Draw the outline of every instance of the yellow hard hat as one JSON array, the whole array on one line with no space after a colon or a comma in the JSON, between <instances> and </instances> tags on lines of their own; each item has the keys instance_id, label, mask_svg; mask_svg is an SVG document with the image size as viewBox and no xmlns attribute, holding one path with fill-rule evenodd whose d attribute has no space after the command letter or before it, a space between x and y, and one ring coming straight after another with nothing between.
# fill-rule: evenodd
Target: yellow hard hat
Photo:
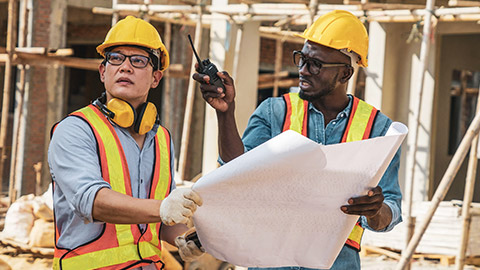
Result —
<instances>
[{"instance_id":1,"label":"yellow hard hat","mask_svg":"<svg viewBox=\"0 0 480 270\"><path fill-rule=\"evenodd\" d=\"M158 68L162 71L168 67L169 63L169 55L163 43L159 34L153 25L141 19L131 16L127 16L126 18L121 20L111 28L107 34L104 42L96 48L97 52L105 58L105 49L113 46L130 45L139 46L151 49L150 53L159 58L162 64Z\"/></svg>"},{"instance_id":2,"label":"yellow hard hat","mask_svg":"<svg viewBox=\"0 0 480 270\"><path fill-rule=\"evenodd\" d=\"M366 29L362 22L354 15L347 11L341 10L335 10L324 15L318 18L310 27L305 30L303 34L296 34L298 36L319 44L339 50L344 49L354 52L359 55L360 59L358 63L360 66L367 67L368 65L367 59L368 49L368 34Z\"/></svg>"}]
</instances>

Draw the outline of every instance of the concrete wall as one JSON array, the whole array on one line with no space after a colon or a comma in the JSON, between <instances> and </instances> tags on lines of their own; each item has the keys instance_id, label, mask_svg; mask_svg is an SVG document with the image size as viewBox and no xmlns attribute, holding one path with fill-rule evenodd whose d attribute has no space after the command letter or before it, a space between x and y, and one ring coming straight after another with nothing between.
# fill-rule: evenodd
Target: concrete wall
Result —
<instances>
[{"instance_id":1,"label":"concrete wall","mask_svg":"<svg viewBox=\"0 0 480 270\"><path fill-rule=\"evenodd\" d=\"M402 122L412 129L414 121L412 113L416 107L417 95L416 89L418 74L418 63L420 48L420 42L406 43L412 27L412 23L383 23L371 22L369 28L370 43L369 54L369 66L367 70L365 100L378 108L393 120ZM431 120L433 104L433 95L434 59L430 58L427 67L427 72L425 78L421 117L421 128L419 134L419 146L417 152L417 160L415 172L414 200L425 200L427 196L430 176L430 139L432 135L431 126ZM407 160L408 155L414 140L410 135L404 142L402 146L401 166L399 172L399 181L403 191L405 187L405 180L411 178L411 168Z\"/></svg>"},{"instance_id":2,"label":"concrete wall","mask_svg":"<svg viewBox=\"0 0 480 270\"><path fill-rule=\"evenodd\" d=\"M432 44L425 76L424 89L420 119L419 140L415 168L414 200L427 200L431 198L443 175L453 155L448 155L448 143L450 127L450 88L453 69L465 69L473 71L480 71L478 44L480 44L480 25L473 22L438 23L435 38ZM369 29L370 41L369 66L367 70L366 89L365 98L393 120L402 122L409 126L411 136L414 122L413 111L417 108L418 94L418 77L420 42L406 43L412 28L412 23L371 23ZM411 164L407 158L413 142L413 137L409 136L403 144L399 180L403 191L405 187L405 181L411 177ZM466 170L465 161L445 199L463 199L463 194ZM478 201L480 197L480 188L477 183L475 191L474 201Z\"/></svg>"}]
</instances>

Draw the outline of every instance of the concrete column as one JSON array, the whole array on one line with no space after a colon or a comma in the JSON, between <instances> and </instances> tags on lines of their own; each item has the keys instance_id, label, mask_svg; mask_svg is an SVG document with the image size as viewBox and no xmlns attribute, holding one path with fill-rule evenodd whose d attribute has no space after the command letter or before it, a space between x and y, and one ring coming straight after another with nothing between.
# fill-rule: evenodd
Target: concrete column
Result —
<instances>
[{"instance_id":1,"label":"concrete column","mask_svg":"<svg viewBox=\"0 0 480 270\"><path fill-rule=\"evenodd\" d=\"M65 67L56 65L48 68L47 75L47 89L48 93L46 126L44 152L44 156L42 170L42 188L45 190L50 182L50 175L47 160L48 149L50 138L50 129L52 125L63 118L67 112L66 109L68 99L65 80ZM66 47L66 43L67 35L66 31L67 27L67 2L63 0L51 0L52 12L51 10L50 16L49 47L56 49Z\"/></svg>"},{"instance_id":2,"label":"concrete column","mask_svg":"<svg viewBox=\"0 0 480 270\"><path fill-rule=\"evenodd\" d=\"M435 136L432 132L432 128L434 100L434 61L433 57L429 57L423 87L423 93L420 117L420 126L418 135L417 148L415 167L415 174L412 197L413 201L421 201L428 200L429 189L430 185L430 172L431 148L432 141ZM417 99L418 95L417 91L418 77L420 67L419 50L411 56L412 60L411 73L411 83L409 95L410 96L409 103L408 126L410 130L414 130L416 121L415 116L412 112L416 110L418 101ZM408 135L407 139L406 156L410 156L409 152L413 150L414 138ZM411 167L406 166L406 179L411 179ZM429 55L434 57L435 53L434 43ZM406 165L410 164L408 161Z\"/></svg>"},{"instance_id":3,"label":"concrete column","mask_svg":"<svg viewBox=\"0 0 480 270\"><path fill-rule=\"evenodd\" d=\"M247 22L238 27L229 23L226 18L221 15L212 21L210 36L210 60L216 65L219 70L225 70L234 78L236 87L236 121L241 135L247 124L249 116L252 114L256 106L260 38L258 29L259 27L259 22ZM218 148L218 130L216 117L216 113L211 107L207 106L206 108L202 173L205 174L217 168ZM211 5L224 5L228 4L228 0L213 0ZM237 43L237 37L242 38ZM238 64L234 63L238 58Z\"/></svg>"},{"instance_id":4,"label":"concrete column","mask_svg":"<svg viewBox=\"0 0 480 270\"><path fill-rule=\"evenodd\" d=\"M377 22L370 22L369 31L369 43L368 66L366 70L367 74L366 78L365 101L379 109L381 109L382 101L382 93L384 74L386 40L387 34L382 25Z\"/></svg>"}]
</instances>

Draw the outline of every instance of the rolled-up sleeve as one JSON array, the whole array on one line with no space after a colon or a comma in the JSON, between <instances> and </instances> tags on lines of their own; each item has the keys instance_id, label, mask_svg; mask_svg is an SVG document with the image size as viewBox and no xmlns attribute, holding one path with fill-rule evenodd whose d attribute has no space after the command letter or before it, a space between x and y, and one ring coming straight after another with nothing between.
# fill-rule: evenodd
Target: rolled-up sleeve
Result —
<instances>
[{"instance_id":1,"label":"rolled-up sleeve","mask_svg":"<svg viewBox=\"0 0 480 270\"><path fill-rule=\"evenodd\" d=\"M398 174L400 163L401 148L399 149L394 156L392 160L386 170L378 185L382 188L382 190L384 197L384 203L390 208L392 215L392 219L390 223L386 228L379 230L375 230L371 228L368 224L366 217L362 216L361 218L362 226L370 230L380 232L386 232L392 230L396 225L402 221L401 210L401 204L402 196L401 191L398 180ZM390 125L390 122L385 128L385 130L381 133L385 134L387 130Z\"/></svg>"},{"instance_id":2,"label":"rolled-up sleeve","mask_svg":"<svg viewBox=\"0 0 480 270\"><path fill-rule=\"evenodd\" d=\"M65 199L69 209L76 215L86 222L94 222L92 215L93 205L96 194L101 188L111 188L109 184L102 179L101 169L97 152L97 143L92 130L88 124L83 119L71 116L63 120L56 128L50 143L48 154L48 160L50 168L50 172L55 184L56 199L61 197ZM57 211L68 211L61 207Z\"/></svg>"}]
</instances>

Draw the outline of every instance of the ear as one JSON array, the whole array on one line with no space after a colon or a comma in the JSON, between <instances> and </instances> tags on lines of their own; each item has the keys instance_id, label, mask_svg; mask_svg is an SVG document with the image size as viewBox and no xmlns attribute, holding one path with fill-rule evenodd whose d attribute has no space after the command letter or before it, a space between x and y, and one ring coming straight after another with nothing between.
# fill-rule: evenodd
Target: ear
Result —
<instances>
[{"instance_id":1,"label":"ear","mask_svg":"<svg viewBox=\"0 0 480 270\"><path fill-rule=\"evenodd\" d=\"M153 79L151 84L151 88L156 88L158 85L163 76L163 72L159 70L153 72Z\"/></svg>"},{"instance_id":2,"label":"ear","mask_svg":"<svg viewBox=\"0 0 480 270\"><path fill-rule=\"evenodd\" d=\"M341 76L340 81L342 83L347 83L348 81L352 76L354 72L354 68L350 66L349 66L347 67L346 67L342 74L342 78Z\"/></svg>"},{"instance_id":3,"label":"ear","mask_svg":"<svg viewBox=\"0 0 480 270\"><path fill-rule=\"evenodd\" d=\"M104 76L105 70L105 66L103 63L99 65L99 73L101 82L105 82L105 74Z\"/></svg>"}]
</instances>

